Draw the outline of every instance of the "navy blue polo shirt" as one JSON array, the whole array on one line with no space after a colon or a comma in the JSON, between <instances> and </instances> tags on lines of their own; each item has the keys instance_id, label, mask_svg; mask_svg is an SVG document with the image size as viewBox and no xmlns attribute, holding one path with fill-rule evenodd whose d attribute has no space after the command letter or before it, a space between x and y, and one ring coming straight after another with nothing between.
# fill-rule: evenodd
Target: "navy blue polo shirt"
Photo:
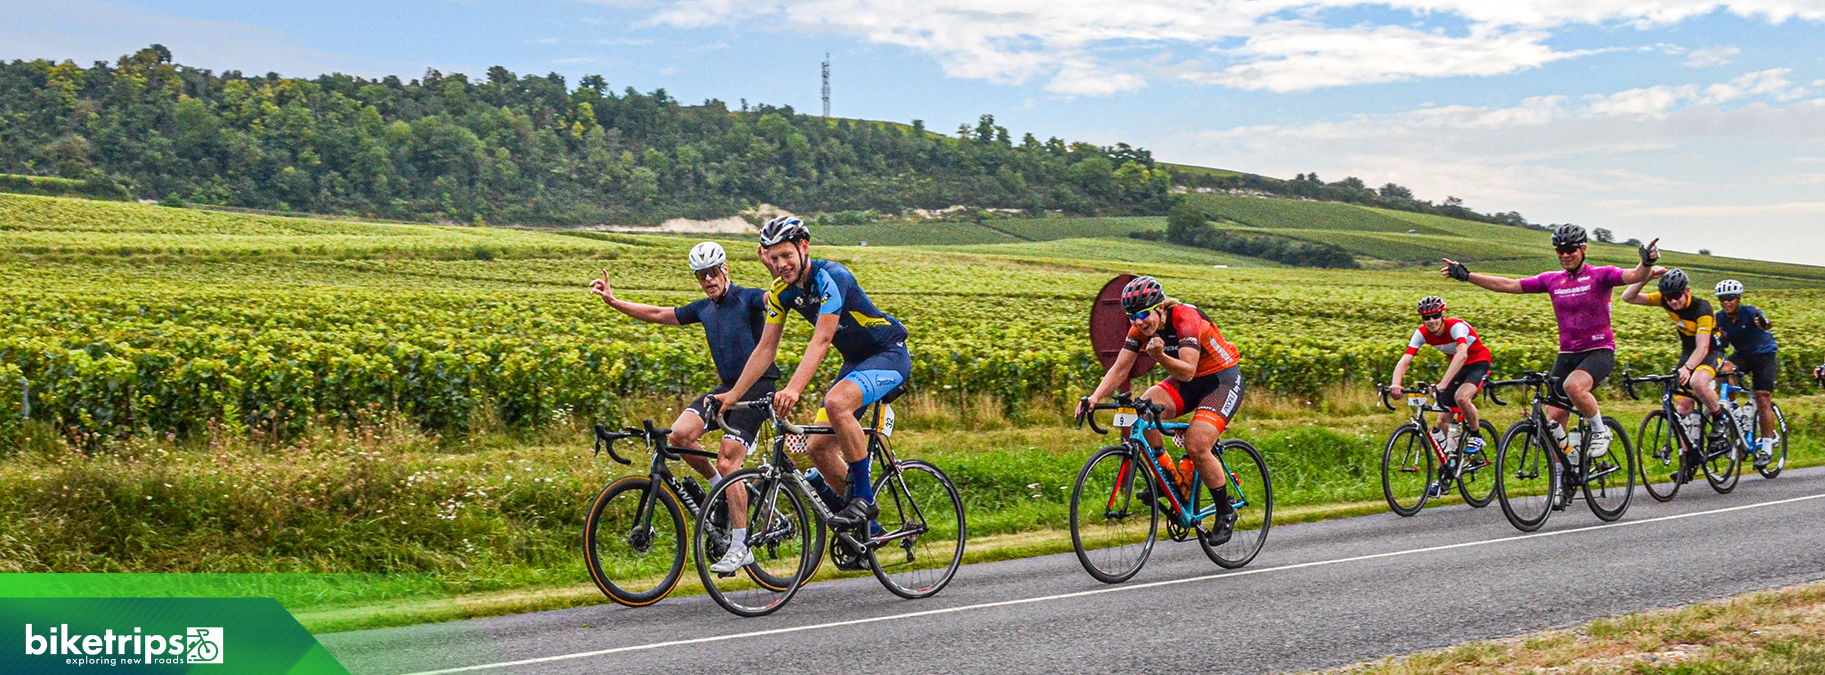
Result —
<instances>
[{"instance_id":1,"label":"navy blue polo shirt","mask_svg":"<svg viewBox=\"0 0 1825 675\"><path fill-rule=\"evenodd\" d=\"M722 385L726 387L736 383L759 340L766 320L767 292L759 289L731 285L716 301L706 297L673 309L680 325L699 323L704 325L706 339ZM761 381L776 380L780 377L777 367L770 365Z\"/></svg>"}]
</instances>

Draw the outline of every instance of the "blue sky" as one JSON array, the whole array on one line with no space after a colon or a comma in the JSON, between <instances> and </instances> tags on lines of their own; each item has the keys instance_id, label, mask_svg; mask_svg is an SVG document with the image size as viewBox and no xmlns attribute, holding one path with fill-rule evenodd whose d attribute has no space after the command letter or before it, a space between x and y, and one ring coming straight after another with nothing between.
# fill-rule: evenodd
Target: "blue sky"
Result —
<instances>
[{"instance_id":1,"label":"blue sky","mask_svg":"<svg viewBox=\"0 0 1825 675\"><path fill-rule=\"evenodd\" d=\"M415 77L428 67L477 75L496 63L520 73L602 74L614 87L663 88L687 103L713 98L818 108L818 63L827 51L833 60L833 113L844 116L926 123L944 131L989 112L1014 132L1147 147L1164 160L1283 176L1312 170L1329 181L1353 174L1373 184L1399 182L1427 200L1458 196L1479 210L1517 210L1536 222L1576 222L1631 237L1662 237L1668 247L1825 265L1825 0L1676 1L1672 0L1222 0L1127 0L1119 3L1072 0L579 0L266 3L71 0L57 3L0 0L0 58L111 59L158 41L188 65L308 77L326 71Z\"/></svg>"}]
</instances>

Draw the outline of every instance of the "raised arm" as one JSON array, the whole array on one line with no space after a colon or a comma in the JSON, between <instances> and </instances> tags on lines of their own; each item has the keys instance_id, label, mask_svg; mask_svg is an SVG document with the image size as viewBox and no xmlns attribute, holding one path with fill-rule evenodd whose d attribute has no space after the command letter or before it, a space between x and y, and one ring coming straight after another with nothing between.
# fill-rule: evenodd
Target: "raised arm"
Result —
<instances>
[{"instance_id":1,"label":"raised arm","mask_svg":"<svg viewBox=\"0 0 1825 675\"><path fill-rule=\"evenodd\" d=\"M1658 240L1657 238L1648 244L1639 248L1639 264L1634 268L1623 272L1623 283L1634 284L1657 278L1665 273L1666 269L1653 265L1659 260Z\"/></svg>"},{"instance_id":2,"label":"raised arm","mask_svg":"<svg viewBox=\"0 0 1825 675\"><path fill-rule=\"evenodd\" d=\"M607 272L604 268L602 278L593 280L590 285L591 293L602 299L611 307L637 320L649 323L668 325L681 325L674 308L650 305L622 300L614 296Z\"/></svg>"},{"instance_id":3,"label":"raised arm","mask_svg":"<svg viewBox=\"0 0 1825 675\"><path fill-rule=\"evenodd\" d=\"M1450 259L1442 259L1445 265L1441 270L1442 275L1450 278L1468 282L1491 291L1520 294L1524 292L1520 279L1516 279L1485 274L1471 273L1464 264Z\"/></svg>"},{"instance_id":4,"label":"raised arm","mask_svg":"<svg viewBox=\"0 0 1825 675\"><path fill-rule=\"evenodd\" d=\"M1645 306L1653 306L1659 303L1644 297L1642 292L1647 283L1646 279L1627 286L1621 296L1626 303Z\"/></svg>"}]
</instances>

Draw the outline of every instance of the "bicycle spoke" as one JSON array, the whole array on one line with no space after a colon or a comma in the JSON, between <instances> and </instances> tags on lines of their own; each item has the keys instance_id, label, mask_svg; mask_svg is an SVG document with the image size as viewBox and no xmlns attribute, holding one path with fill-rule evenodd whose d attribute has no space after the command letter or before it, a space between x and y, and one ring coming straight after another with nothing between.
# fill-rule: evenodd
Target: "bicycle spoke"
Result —
<instances>
[{"instance_id":1,"label":"bicycle spoke","mask_svg":"<svg viewBox=\"0 0 1825 675\"><path fill-rule=\"evenodd\" d=\"M1146 561L1158 531L1159 512L1154 503L1141 501L1138 494L1147 479L1135 464L1135 455L1126 446L1111 446L1093 454L1080 472L1072 493L1070 508L1072 541L1079 561L1092 576L1107 583L1116 583L1132 577Z\"/></svg>"}]
</instances>

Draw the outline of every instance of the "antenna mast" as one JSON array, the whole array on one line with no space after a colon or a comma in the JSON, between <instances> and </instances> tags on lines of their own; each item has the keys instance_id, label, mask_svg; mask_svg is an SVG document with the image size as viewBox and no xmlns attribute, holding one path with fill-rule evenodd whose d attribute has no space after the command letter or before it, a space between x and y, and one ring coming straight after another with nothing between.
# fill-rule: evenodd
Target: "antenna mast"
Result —
<instances>
[{"instance_id":1,"label":"antenna mast","mask_svg":"<svg viewBox=\"0 0 1825 675\"><path fill-rule=\"evenodd\" d=\"M822 81L822 90L823 116L827 119L830 115L830 60L829 53L826 53L825 58L821 65Z\"/></svg>"}]
</instances>

